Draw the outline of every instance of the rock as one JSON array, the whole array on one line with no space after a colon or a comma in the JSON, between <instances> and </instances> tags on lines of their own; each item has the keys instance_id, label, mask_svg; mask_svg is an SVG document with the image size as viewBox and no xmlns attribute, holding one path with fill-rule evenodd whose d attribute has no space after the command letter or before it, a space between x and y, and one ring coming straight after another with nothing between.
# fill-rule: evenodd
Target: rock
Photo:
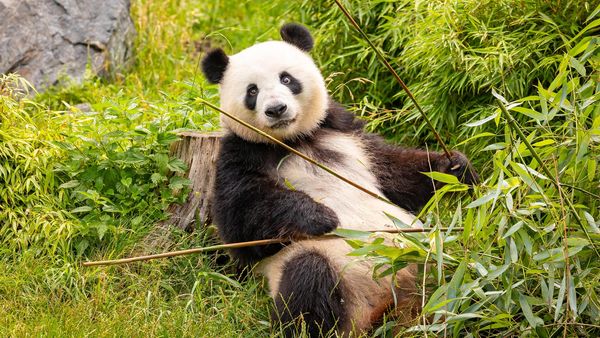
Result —
<instances>
[{"instance_id":1,"label":"rock","mask_svg":"<svg viewBox=\"0 0 600 338\"><path fill-rule=\"evenodd\" d=\"M106 77L119 71L128 64L132 53L133 40L136 32L129 13L130 0L0 0L0 73L17 73L27 79L39 90L58 83L66 77L79 83L85 77L87 65L93 73Z\"/></svg>"}]
</instances>

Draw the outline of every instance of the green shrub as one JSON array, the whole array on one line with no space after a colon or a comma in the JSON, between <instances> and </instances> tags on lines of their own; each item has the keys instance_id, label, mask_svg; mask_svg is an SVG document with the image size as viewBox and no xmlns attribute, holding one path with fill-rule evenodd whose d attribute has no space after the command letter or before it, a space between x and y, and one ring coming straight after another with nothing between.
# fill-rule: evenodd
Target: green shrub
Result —
<instances>
[{"instance_id":1,"label":"green shrub","mask_svg":"<svg viewBox=\"0 0 600 338\"><path fill-rule=\"evenodd\" d=\"M68 251L69 240L74 236L79 223L66 211L65 201L58 189L60 182L53 171L54 165L64 154L50 142L62 138L58 132L71 121L58 112L50 111L23 96L29 91L30 87L26 81L14 75L0 75L0 251L14 252L31 248L40 253Z\"/></svg>"},{"instance_id":2,"label":"green shrub","mask_svg":"<svg viewBox=\"0 0 600 338\"><path fill-rule=\"evenodd\" d=\"M62 132L66 140L53 142L67 154L62 162L56 165L56 171L61 174L66 182L60 185L70 199L71 213L76 214L84 225L80 233L81 238L76 245L77 251L82 254L89 245L126 229L135 229L164 217L164 212L170 204L182 202L187 196L186 188L189 184L189 180L171 173L185 174L186 166L181 160L169 157L169 145L179 139L173 130L177 124L167 116L161 116L151 112L152 108L141 106L138 99L118 99L96 105L99 112L81 112L75 109L71 114L76 123L71 124L70 130Z\"/></svg>"},{"instance_id":3,"label":"green shrub","mask_svg":"<svg viewBox=\"0 0 600 338\"><path fill-rule=\"evenodd\" d=\"M141 100L115 96L112 101L105 100L93 105L96 111L84 112L68 105L68 111L55 111L20 94L19 90L26 82L17 76L11 75L0 78L0 88L4 91L0 98L0 198L0 238L6 251L17 252L31 248L38 254L58 253L67 257L75 250L80 256L87 249L118 240L114 236L136 231L163 218L169 204L181 202L187 195L188 179L173 174L183 174L187 168L183 162L169 156L169 145L178 139L175 131L183 125L203 124L209 129L215 114L191 116L193 108L186 104L186 98L178 98L180 103L157 106Z\"/></svg>"}]
</instances>

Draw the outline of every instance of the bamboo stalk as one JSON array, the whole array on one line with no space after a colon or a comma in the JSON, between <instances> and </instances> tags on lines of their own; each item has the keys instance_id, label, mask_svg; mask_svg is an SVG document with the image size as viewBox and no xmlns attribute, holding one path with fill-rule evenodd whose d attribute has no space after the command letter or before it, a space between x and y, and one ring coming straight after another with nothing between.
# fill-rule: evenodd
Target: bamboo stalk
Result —
<instances>
[{"instance_id":1,"label":"bamboo stalk","mask_svg":"<svg viewBox=\"0 0 600 338\"><path fill-rule=\"evenodd\" d=\"M83 262L82 265L87 267L92 266L100 266L117 265L140 261L144 261L162 258L166 258L192 254L197 253L228 249L240 248L290 242L292 241L288 238L274 238L243 242L230 243L190 249L167 252L157 254L140 256L111 260L93 261ZM413 228L403 228L401 229L392 229L374 230L370 232L398 233L421 233L430 231L433 229ZM313 238L318 239L334 237L342 237L335 234L329 234ZM452 228L453 231L462 231L464 228ZM450 230L447 228L441 228L440 231L445 231Z\"/></svg>"},{"instance_id":2,"label":"bamboo stalk","mask_svg":"<svg viewBox=\"0 0 600 338\"><path fill-rule=\"evenodd\" d=\"M433 125L431 121L425 113L407 86L387 60L383 54L371 41L364 31L360 27L345 7L341 4L339 0L335 0L335 2L359 33L375 52L380 60L391 73L411 100L434 135L438 143L439 143L448 159L451 160L451 154L448 148Z\"/></svg>"}]
</instances>

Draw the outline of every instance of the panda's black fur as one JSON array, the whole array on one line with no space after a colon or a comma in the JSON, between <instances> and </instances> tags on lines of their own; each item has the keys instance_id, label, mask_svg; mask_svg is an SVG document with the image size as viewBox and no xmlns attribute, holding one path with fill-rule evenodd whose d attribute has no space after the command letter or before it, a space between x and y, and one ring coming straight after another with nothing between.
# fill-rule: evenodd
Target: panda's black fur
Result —
<instances>
[{"instance_id":1,"label":"panda's black fur","mask_svg":"<svg viewBox=\"0 0 600 338\"><path fill-rule=\"evenodd\" d=\"M348 332L352 327L353 313L357 313L356 307L351 309L348 300L356 285L347 285L339 270L331 263L326 250L317 250L321 244L313 240L310 245L300 246L304 239L326 234L339 226L340 220L335 211L314 199L300 189L291 189L278 175L278 167L290 153L274 143L250 141L230 132L222 140L218 161L213 201L214 221L224 242L239 242L273 238L287 238L298 241L297 249L282 262L276 288L274 319L286 324L286 333L292 336L299 317L303 318L310 336L314 336L334 330ZM439 183L434 183L421 172L439 171L451 174L470 184L477 180L466 157L458 152L453 152L450 161L444 154L400 147L386 143L381 136L364 132L364 123L337 103L330 101L324 118L312 132L285 141L296 149L310 149L313 157L326 165L339 163L348 155L322 146L321 140L332 135L347 135L362 142L364 150L369 156L371 163L370 171L376 179L381 193L399 207L412 212L418 211L432 196ZM242 266L250 266L266 258L271 258L287 246L281 244L234 249L230 252ZM216 50L203 60L203 71L211 82L220 83L228 64L227 56ZM309 51L314 43L308 32L303 26L287 24L282 30L284 41L293 44L303 51ZM371 323L377 321L393 302L391 296L380 301L377 295L378 303L366 315ZM333 245L344 245L337 242L323 242L322 246ZM371 290L358 290L367 294Z\"/></svg>"}]
</instances>

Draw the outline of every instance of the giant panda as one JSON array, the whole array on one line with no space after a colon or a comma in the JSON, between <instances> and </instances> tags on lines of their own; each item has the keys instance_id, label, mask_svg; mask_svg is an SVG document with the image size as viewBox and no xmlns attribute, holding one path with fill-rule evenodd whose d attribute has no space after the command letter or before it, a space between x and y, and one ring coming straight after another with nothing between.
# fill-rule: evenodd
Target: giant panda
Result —
<instances>
[{"instance_id":1,"label":"giant panda","mask_svg":"<svg viewBox=\"0 0 600 338\"><path fill-rule=\"evenodd\" d=\"M287 336L291 336L303 321L307 335L315 337L330 332L346 335L368 331L391 307L406 314L414 310L416 295L415 268L410 266L398 272L394 278L372 279L372 262L349 257L352 248L342 239L333 237L316 238L338 228L364 230L390 228L394 226L387 213L407 224L419 225L414 215L432 196L439 183L435 183L421 172L438 171L453 174L469 184L475 182L477 178L467 158L459 152L452 152L451 159L441 153L404 148L386 143L382 137L363 131L364 124L329 97L323 77L309 54L315 43L308 30L301 25L290 23L280 29L282 40L259 43L228 57L220 48L208 52L202 60L202 70L209 83L219 84L221 108L326 165L347 178L392 201L393 205L363 192L287 151L266 138L225 116L221 116L221 125L227 132L220 145L213 196L213 216L222 240L227 243L276 238L290 238L291 243L235 249L230 252L242 266L253 266L266 276L275 305L274 318L277 323L282 323Z\"/></svg>"}]
</instances>

